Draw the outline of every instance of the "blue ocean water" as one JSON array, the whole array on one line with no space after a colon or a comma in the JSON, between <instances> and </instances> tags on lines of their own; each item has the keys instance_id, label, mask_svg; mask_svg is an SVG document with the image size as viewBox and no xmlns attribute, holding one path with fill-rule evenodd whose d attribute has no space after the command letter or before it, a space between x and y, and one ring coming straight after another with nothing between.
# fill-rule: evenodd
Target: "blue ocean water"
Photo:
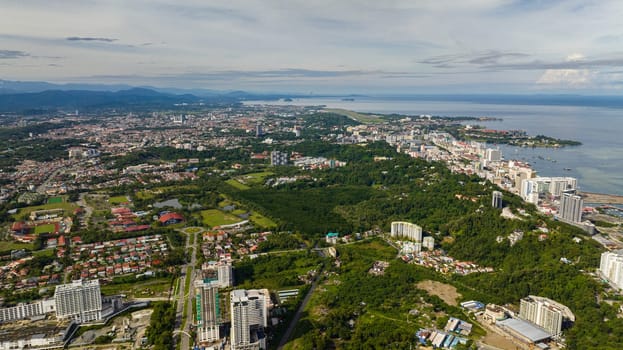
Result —
<instances>
[{"instance_id":1,"label":"blue ocean water","mask_svg":"<svg viewBox=\"0 0 623 350\"><path fill-rule=\"evenodd\" d=\"M362 97L351 101L344 101L339 98L312 98L296 99L292 102L274 101L248 101L247 104L262 103L268 104L323 105L333 108L342 108L360 112L415 115L425 114L439 116L484 116L501 118L501 121L478 122L478 124L494 129L524 129L530 135L542 134L553 137L580 141L583 145L556 149L509 147L500 144L505 159L517 159L529 162L540 176L572 176L578 178L579 188L584 191L623 195L623 109L598 107L546 105L474 103L468 102L411 100Z\"/></svg>"}]
</instances>

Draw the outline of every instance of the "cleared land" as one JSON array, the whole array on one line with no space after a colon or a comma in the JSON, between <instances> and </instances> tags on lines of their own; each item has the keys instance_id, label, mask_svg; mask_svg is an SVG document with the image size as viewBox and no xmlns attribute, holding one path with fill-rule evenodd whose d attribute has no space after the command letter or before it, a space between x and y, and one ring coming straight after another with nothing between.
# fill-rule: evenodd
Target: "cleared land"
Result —
<instances>
[{"instance_id":1,"label":"cleared land","mask_svg":"<svg viewBox=\"0 0 623 350\"><path fill-rule=\"evenodd\" d=\"M127 196L113 196L115 197L110 197L108 200L109 203L114 205L124 203L129 202L129 200Z\"/></svg>"},{"instance_id":2,"label":"cleared land","mask_svg":"<svg viewBox=\"0 0 623 350\"><path fill-rule=\"evenodd\" d=\"M266 171L264 172L259 172L246 174L239 177L238 176L238 181L242 183L252 185L261 184L263 183L265 178L274 174L275 173L271 172Z\"/></svg>"},{"instance_id":3,"label":"cleared land","mask_svg":"<svg viewBox=\"0 0 623 350\"><path fill-rule=\"evenodd\" d=\"M261 227L266 228L275 228L277 225L274 221L258 213L255 213L255 212L251 214L250 219L253 223Z\"/></svg>"},{"instance_id":4,"label":"cleared land","mask_svg":"<svg viewBox=\"0 0 623 350\"><path fill-rule=\"evenodd\" d=\"M201 211L202 220L204 225L211 226L211 227L216 226L233 224L244 220L231 214L223 212L217 209L210 209L208 210Z\"/></svg>"},{"instance_id":5,"label":"cleared land","mask_svg":"<svg viewBox=\"0 0 623 350\"><path fill-rule=\"evenodd\" d=\"M616 195L604 194L585 192L580 193L584 199L585 203L608 204L623 204L623 196Z\"/></svg>"},{"instance_id":6,"label":"cleared land","mask_svg":"<svg viewBox=\"0 0 623 350\"><path fill-rule=\"evenodd\" d=\"M33 244L31 243L25 243L9 241L0 241L0 252L8 252L12 250L16 250L23 249L32 250L33 248Z\"/></svg>"},{"instance_id":7,"label":"cleared land","mask_svg":"<svg viewBox=\"0 0 623 350\"><path fill-rule=\"evenodd\" d=\"M74 209L76 209L78 206L70 203L62 202L60 203L53 203L35 206L20 208L17 214L14 214L13 217L16 220L25 220L29 216L31 212L36 210L59 209L64 209L64 215L67 216L71 215Z\"/></svg>"},{"instance_id":8,"label":"cleared land","mask_svg":"<svg viewBox=\"0 0 623 350\"><path fill-rule=\"evenodd\" d=\"M167 297L171 284L171 278L154 278L152 279L137 282L103 285L101 287L101 291L103 295L110 295L125 294L131 297L139 298L154 297Z\"/></svg>"},{"instance_id":9,"label":"cleared land","mask_svg":"<svg viewBox=\"0 0 623 350\"><path fill-rule=\"evenodd\" d=\"M501 335L489 330L488 329L486 336L481 339L481 342L488 345L501 349L513 349L518 346L510 340Z\"/></svg>"},{"instance_id":10,"label":"cleared land","mask_svg":"<svg viewBox=\"0 0 623 350\"><path fill-rule=\"evenodd\" d=\"M373 115L364 114L348 110L342 109L335 109L332 108L328 109L324 109L325 111L342 115L346 116L361 123L367 124L372 123L379 123L384 121L380 117Z\"/></svg>"},{"instance_id":11,"label":"cleared land","mask_svg":"<svg viewBox=\"0 0 623 350\"><path fill-rule=\"evenodd\" d=\"M240 190L247 190L251 188L251 187L244 184L234 179L230 179L226 181L226 183Z\"/></svg>"},{"instance_id":12,"label":"cleared land","mask_svg":"<svg viewBox=\"0 0 623 350\"><path fill-rule=\"evenodd\" d=\"M420 282L415 286L418 288L427 291L430 295L435 295L442 299L446 304L454 306L458 306L458 299L462 296L457 291L457 290L454 286L435 281L429 280L424 281Z\"/></svg>"}]
</instances>

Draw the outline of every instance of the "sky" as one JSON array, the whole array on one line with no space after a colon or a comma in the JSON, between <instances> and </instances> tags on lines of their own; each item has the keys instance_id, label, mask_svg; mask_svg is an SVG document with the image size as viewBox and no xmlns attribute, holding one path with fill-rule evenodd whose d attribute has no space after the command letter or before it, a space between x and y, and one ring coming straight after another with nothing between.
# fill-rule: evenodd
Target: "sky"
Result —
<instances>
[{"instance_id":1,"label":"sky","mask_svg":"<svg viewBox=\"0 0 623 350\"><path fill-rule=\"evenodd\" d=\"M565 93L621 95L623 89L623 1L619 0L334 0L224 0L195 1L173 0L19 0L0 0L0 79L65 83L121 84L262 92L341 93Z\"/></svg>"}]
</instances>

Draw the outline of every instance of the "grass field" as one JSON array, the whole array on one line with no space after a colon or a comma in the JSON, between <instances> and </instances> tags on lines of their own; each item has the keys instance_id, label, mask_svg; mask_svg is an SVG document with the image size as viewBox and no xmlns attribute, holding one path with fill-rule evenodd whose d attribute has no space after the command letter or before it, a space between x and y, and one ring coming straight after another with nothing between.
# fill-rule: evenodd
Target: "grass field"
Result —
<instances>
[{"instance_id":1,"label":"grass field","mask_svg":"<svg viewBox=\"0 0 623 350\"><path fill-rule=\"evenodd\" d=\"M16 220L23 220L27 218L31 212L36 210L53 209L58 209L56 208L64 209L64 215L67 216L71 215L74 209L75 209L79 206L69 203L65 202L59 203L53 203L35 206L20 208L17 214L14 214L12 217Z\"/></svg>"},{"instance_id":2,"label":"grass field","mask_svg":"<svg viewBox=\"0 0 623 350\"><path fill-rule=\"evenodd\" d=\"M0 252L9 252L12 250L16 250L23 249L32 250L33 248L33 244L29 243L25 243L9 241L0 241Z\"/></svg>"},{"instance_id":3,"label":"grass field","mask_svg":"<svg viewBox=\"0 0 623 350\"><path fill-rule=\"evenodd\" d=\"M226 181L226 183L240 190L247 190L251 188L251 187L241 183L239 181L232 179L230 179Z\"/></svg>"},{"instance_id":4,"label":"grass field","mask_svg":"<svg viewBox=\"0 0 623 350\"><path fill-rule=\"evenodd\" d=\"M261 227L269 229L276 228L277 224L272 220L258 213L255 212L251 214L250 219L253 223Z\"/></svg>"},{"instance_id":5,"label":"grass field","mask_svg":"<svg viewBox=\"0 0 623 350\"><path fill-rule=\"evenodd\" d=\"M52 197L47 200L47 204L52 204L61 203L65 200L64 199L62 196L58 196L56 197Z\"/></svg>"},{"instance_id":6,"label":"grass field","mask_svg":"<svg viewBox=\"0 0 623 350\"><path fill-rule=\"evenodd\" d=\"M54 257L54 249L50 248L47 248L49 249L45 249L36 251L33 252L33 256L38 257Z\"/></svg>"},{"instance_id":7,"label":"grass field","mask_svg":"<svg viewBox=\"0 0 623 350\"><path fill-rule=\"evenodd\" d=\"M109 198L108 201L110 204L115 205L128 202L129 200L127 196L115 196Z\"/></svg>"},{"instance_id":8,"label":"grass field","mask_svg":"<svg viewBox=\"0 0 623 350\"><path fill-rule=\"evenodd\" d=\"M34 232L35 234L50 233L54 233L56 228L56 225L54 224L46 224L42 225L39 225L34 228Z\"/></svg>"},{"instance_id":9,"label":"grass field","mask_svg":"<svg viewBox=\"0 0 623 350\"><path fill-rule=\"evenodd\" d=\"M102 294L108 296L108 295L125 294L129 297L131 296L139 298L144 297L159 297L168 296L168 292L171 285L171 278L153 278L145 281L117 284L102 285L101 290Z\"/></svg>"},{"instance_id":10,"label":"grass field","mask_svg":"<svg viewBox=\"0 0 623 350\"><path fill-rule=\"evenodd\" d=\"M370 124L383 122L383 120L376 116L358 113L356 112L343 109L325 109L325 111L342 115L346 116L361 123L366 124Z\"/></svg>"},{"instance_id":11,"label":"grass field","mask_svg":"<svg viewBox=\"0 0 623 350\"><path fill-rule=\"evenodd\" d=\"M252 185L261 184L263 183L265 178L274 174L275 173L271 172L265 171L266 172L261 172L251 173L240 176L240 180L241 179L246 183Z\"/></svg>"},{"instance_id":12,"label":"grass field","mask_svg":"<svg viewBox=\"0 0 623 350\"><path fill-rule=\"evenodd\" d=\"M217 209L210 209L208 210L201 211L202 220L204 225L211 226L211 227L216 226L232 224L242 221L240 218L228 213L223 212Z\"/></svg>"}]
</instances>

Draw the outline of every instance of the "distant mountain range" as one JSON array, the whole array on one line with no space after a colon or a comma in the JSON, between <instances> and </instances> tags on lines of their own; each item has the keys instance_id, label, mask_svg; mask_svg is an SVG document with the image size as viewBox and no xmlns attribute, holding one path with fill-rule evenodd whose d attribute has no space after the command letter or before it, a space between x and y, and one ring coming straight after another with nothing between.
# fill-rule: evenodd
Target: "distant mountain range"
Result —
<instances>
[{"instance_id":1,"label":"distant mountain range","mask_svg":"<svg viewBox=\"0 0 623 350\"><path fill-rule=\"evenodd\" d=\"M113 92L138 88L147 89L162 93L175 94L190 94L201 97L210 96L219 96L231 93L230 91L221 91L206 89L189 89L167 88L161 88L149 86L133 86L125 84L92 84L78 83L58 84L40 81L13 81L0 79L0 95L5 94L30 93L52 90L74 91L78 90L97 91L106 91Z\"/></svg>"},{"instance_id":2,"label":"distant mountain range","mask_svg":"<svg viewBox=\"0 0 623 350\"><path fill-rule=\"evenodd\" d=\"M143 87L134 87L127 85L75 84L55 84L44 82L27 82L0 80L0 112L5 113L15 112L24 113L48 112L55 110L67 110L71 111L75 109L85 110L119 108L129 108L133 109L148 108L170 108L177 104L192 104L197 103L212 104L233 103L253 99L271 100L290 96L269 94L263 95L255 94L242 91L221 91L202 89L186 89Z\"/></svg>"},{"instance_id":3,"label":"distant mountain range","mask_svg":"<svg viewBox=\"0 0 623 350\"><path fill-rule=\"evenodd\" d=\"M0 112L50 111L55 110L125 108L172 107L176 104L187 103L199 103L202 99L191 94L180 95L166 94L147 89L136 88L114 92L101 91L71 90L67 91L57 90L49 90L40 92L8 94L0 95ZM236 99L229 99L230 103Z\"/></svg>"}]
</instances>

